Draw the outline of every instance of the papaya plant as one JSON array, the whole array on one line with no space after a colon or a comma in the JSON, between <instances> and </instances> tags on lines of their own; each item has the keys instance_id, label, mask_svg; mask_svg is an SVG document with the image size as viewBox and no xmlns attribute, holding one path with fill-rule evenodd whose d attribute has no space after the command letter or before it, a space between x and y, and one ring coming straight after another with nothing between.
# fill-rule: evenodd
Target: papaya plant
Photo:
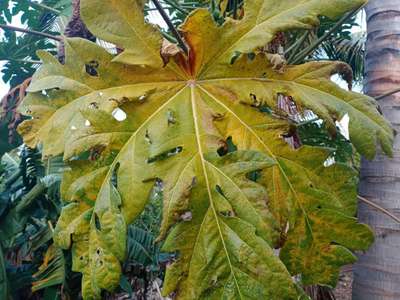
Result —
<instances>
[{"instance_id":1,"label":"papaya plant","mask_svg":"<svg viewBox=\"0 0 400 300\"><path fill-rule=\"evenodd\" d=\"M217 23L207 9L198 9L191 13L180 29L189 50L188 55L164 41L158 29L144 22L144 0L99 1L81 0L81 14L89 30L99 38L114 44L124 51L114 56L94 43L80 39L67 39L65 65L43 50L39 54L43 64L34 76L20 110L32 118L20 124L19 131L30 148L42 143L44 157L63 154L68 168L64 175L61 190L65 206L54 232L55 244L64 249L72 249L73 270L82 273L82 294L84 299L100 299L103 290L111 291L120 283L121 265L126 256L127 228L143 211L154 188L162 186L163 215L158 240L164 240L162 251L175 254L176 259L168 266L163 285L163 293L179 299L306 299L299 285L318 284L332 286L336 285L340 267L355 261L354 251L367 249L374 239L371 230L356 220L357 173L351 166L337 162L329 166L325 163L330 154L330 149L309 145L294 148L283 138L295 134L294 120L277 104L282 96L291 97L300 115L309 109L323 121L325 126L334 136L336 129L335 121L348 114L350 118L349 131L351 142L358 152L368 158L375 157L377 145L390 155L394 132L379 112L376 101L367 96L344 90L329 79L334 73L348 74L350 68L342 62L314 62L277 69L265 47L280 32L295 29L310 29L317 24L321 15L334 19L364 4L365 0L245 1L242 16L237 19L226 18L222 25Z\"/></svg>"}]
</instances>

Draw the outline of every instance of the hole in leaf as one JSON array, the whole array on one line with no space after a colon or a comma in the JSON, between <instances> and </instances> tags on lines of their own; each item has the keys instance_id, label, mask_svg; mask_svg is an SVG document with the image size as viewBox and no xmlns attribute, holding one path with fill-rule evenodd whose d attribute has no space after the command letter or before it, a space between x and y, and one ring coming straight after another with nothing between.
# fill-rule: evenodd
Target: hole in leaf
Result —
<instances>
[{"instance_id":1,"label":"hole in leaf","mask_svg":"<svg viewBox=\"0 0 400 300\"><path fill-rule=\"evenodd\" d=\"M247 100L240 101L241 104L255 108L259 111L265 113L271 114L273 113L273 109L264 101L259 99L256 94L252 93L249 94L250 102Z\"/></svg>"},{"instance_id":2,"label":"hole in leaf","mask_svg":"<svg viewBox=\"0 0 400 300\"><path fill-rule=\"evenodd\" d=\"M265 113L269 115L271 115L273 113L273 109L269 106L265 104L261 106L260 105L259 110L260 112Z\"/></svg>"},{"instance_id":3,"label":"hole in leaf","mask_svg":"<svg viewBox=\"0 0 400 300\"><path fill-rule=\"evenodd\" d=\"M176 155L182 152L183 151L183 147L179 146L164 152L155 156L151 157L147 159L147 163L153 163L159 161L164 160L171 157Z\"/></svg>"},{"instance_id":4,"label":"hole in leaf","mask_svg":"<svg viewBox=\"0 0 400 300\"><path fill-rule=\"evenodd\" d=\"M88 120L85 121L85 126L88 127L92 126L91 125L90 121Z\"/></svg>"},{"instance_id":5,"label":"hole in leaf","mask_svg":"<svg viewBox=\"0 0 400 300\"><path fill-rule=\"evenodd\" d=\"M224 194L222 189L220 185L216 185L215 187L217 192L223 197L226 199L226 196Z\"/></svg>"},{"instance_id":6,"label":"hole in leaf","mask_svg":"<svg viewBox=\"0 0 400 300\"><path fill-rule=\"evenodd\" d=\"M106 148L106 146L104 145L97 145L90 149L89 158L89 160L94 161L98 160L101 156L101 155Z\"/></svg>"},{"instance_id":7,"label":"hole in leaf","mask_svg":"<svg viewBox=\"0 0 400 300\"><path fill-rule=\"evenodd\" d=\"M115 166L112 172L111 181L112 185L116 188L118 188L118 171L120 167L120 163L118 162Z\"/></svg>"},{"instance_id":8,"label":"hole in leaf","mask_svg":"<svg viewBox=\"0 0 400 300\"><path fill-rule=\"evenodd\" d=\"M261 170L255 170L257 171L253 171L246 174L246 178L252 181L257 182L257 181L261 176Z\"/></svg>"},{"instance_id":9,"label":"hole in leaf","mask_svg":"<svg viewBox=\"0 0 400 300\"><path fill-rule=\"evenodd\" d=\"M169 109L167 113L168 126L171 125L176 124L176 119L175 114L173 110Z\"/></svg>"},{"instance_id":10,"label":"hole in leaf","mask_svg":"<svg viewBox=\"0 0 400 300\"><path fill-rule=\"evenodd\" d=\"M219 211L219 213L221 216L228 217L234 217L235 215L234 211L230 210L225 210L223 211ZM227 198L223 192L222 187L220 185L216 185L215 188L218 193L224 198L227 199Z\"/></svg>"},{"instance_id":11,"label":"hole in leaf","mask_svg":"<svg viewBox=\"0 0 400 300\"><path fill-rule=\"evenodd\" d=\"M142 102L146 100L147 96L146 94L142 95L137 99L141 102Z\"/></svg>"},{"instance_id":12,"label":"hole in leaf","mask_svg":"<svg viewBox=\"0 0 400 300\"><path fill-rule=\"evenodd\" d=\"M336 162L335 156L331 156L327 158L324 163L324 167L329 167L335 164Z\"/></svg>"},{"instance_id":13,"label":"hole in leaf","mask_svg":"<svg viewBox=\"0 0 400 300\"><path fill-rule=\"evenodd\" d=\"M211 286L215 286L216 285L218 281L218 277L217 276L213 278L212 277L210 284Z\"/></svg>"},{"instance_id":14,"label":"hole in leaf","mask_svg":"<svg viewBox=\"0 0 400 300\"><path fill-rule=\"evenodd\" d=\"M98 231L101 231L101 225L100 220L97 214L95 212L94 216L95 222L95 226Z\"/></svg>"},{"instance_id":15,"label":"hole in leaf","mask_svg":"<svg viewBox=\"0 0 400 300\"><path fill-rule=\"evenodd\" d=\"M148 144L152 144L152 141L148 130L146 130L145 137L145 139Z\"/></svg>"},{"instance_id":16,"label":"hole in leaf","mask_svg":"<svg viewBox=\"0 0 400 300\"><path fill-rule=\"evenodd\" d=\"M123 110L119 108L115 108L112 113L113 118L120 122L124 121L127 117L127 115Z\"/></svg>"},{"instance_id":17,"label":"hole in leaf","mask_svg":"<svg viewBox=\"0 0 400 300\"><path fill-rule=\"evenodd\" d=\"M300 110L297 106L294 100L291 96L284 95L282 94L278 94L277 97L277 105L278 109L286 114L291 119L297 121L301 121L301 115Z\"/></svg>"},{"instance_id":18,"label":"hole in leaf","mask_svg":"<svg viewBox=\"0 0 400 300\"><path fill-rule=\"evenodd\" d=\"M231 65L235 63L237 59L239 59L241 55L241 52L237 51L235 51L231 59L230 63Z\"/></svg>"},{"instance_id":19,"label":"hole in leaf","mask_svg":"<svg viewBox=\"0 0 400 300\"><path fill-rule=\"evenodd\" d=\"M226 211L220 211L219 214L224 217L234 217L235 215L233 211L228 210Z\"/></svg>"},{"instance_id":20,"label":"hole in leaf","mask_svg":"<svg viewBox=\"0 0 400 300\"><path fill-rule=\"evenodd\" d=\"M163 181L161 179L157 178L155 181L152 191L153 195L158 198L162 196L163 192Z\"/></svg>"},{"instance_id":21,"label":"hole in leaf","mask_svg":"<svg viewBox=\"0 0 400 300\"><path fill-rule=\"evenodd\" d=\"M228 155L226 154L231 153L237 151L238 148L237 147L234 143L232 138L231 136L226 139L227 140L222 142L222 146L217 150L218 155L222 157L223 156Z\"/></svg>"},{"instance_id":22,"label":"hole in leaf","mask_svg":"<svg viewBox=\"0 0 400 300\"><path fill-rule=\"evenodd\" d=\"M91 102L88 107L91 109L99 109L99 103L95 102Z\"/></svg>"},{"instance_id":23,"label":"hole in leaf","mask_svg":"<svg viewBox=\"0 0 400 300\"><path fill-rule=\"evenodd\" d=\"M191 211L187 211L183 213L180 217L181 220L185 222L188 222L192 220L192 213Z\"/></svg>"},{"instance_id":24,"label":"hole in leaf","mask_svg":"<svg viewBox=\"0 0 400 300\"><path fill-rule=\"evenodd\" d=\"M258 99L256 95L252 93L250 93L251 102L251 106L258 109L261 112L265 113L272 114L273 110L266 102L259 99Z\"/></svg>"},{"instance_id":25,"label":"hole in leaf","mask_svg":"<svg viewBox=\"0 0 400 300\"><path fill-rule=\"evenodd\" d=\"M130 98L124 96L120 98L109 98L108 101L113 103L112 105L115 107L120 107L126 103L134 101L132 100L134 99Z\"/></svg>"},{"instance_id":26,"label":"hole in leaf","mask_svg":"<svg viewBox=\"0 0 400 300\"><path fill-rule=\"evenodd\" d=\"M227 146L225 143L224 145L220 147L217 151L218 155L221 156L221 157L226 155L227 154L228 154Z\"/></svg>"},{"instance_id":27,"label":"hole in leaf","mask_svg":"<svg viewBox=\"0 0 400 300\"><path fill-rule=\"evenodd\" d=\"M295 127L291 127L288 133L282 134L282 137L288 145L290 145L293 149L297 149L301 147L302 145L301 139Z\"/></svg>"},{"instance_id":28,"label":"hole in leaf","mask_svg":"<svg viewBox=\"0 0 400 300\"><path fill-rule=\"evenodd\" d=\"M86 64L85 63L85 67L86 73L90 75L95 77L99 76L97 69L98 69L99 65L99 63L97 61L93 60Z\"/></svg>"},{"instance_id":29,"label":"hole in leaf","mask_svg":"<svg viewBox=\"0 0 400 300\"><path fill-rule=\"evenodd\" d=\"M255 53L248 53L247 56L250 61L253 61L254 60L256 56Z\"/></svg>"},{"instance_id":30,"label":"hole in leaf","mask_svg":"<svg viewBox=\"0 0 400 300\"><path fill-rule=\"evenodd\" d=\"M251 99L252 103L253 106L257 107L261 104L260 103L257 99L257 96L255 94L251 93L249 95Z\"/></svg>"},{"instance_id":31,"label":"hole in leaf","mask_svg":"<svg viewBox=\"0 0 400 300\"><path fill-rule=\"evenodd\" d=\"M292 122L297 124L301 124L305 122L317 121L318 118L311 110L305 109L297 105L293 97L282 94L277 94L277 107L279 111L278 114L282 117L284 117L288 119Z\"/></svg>"}]
</instances>

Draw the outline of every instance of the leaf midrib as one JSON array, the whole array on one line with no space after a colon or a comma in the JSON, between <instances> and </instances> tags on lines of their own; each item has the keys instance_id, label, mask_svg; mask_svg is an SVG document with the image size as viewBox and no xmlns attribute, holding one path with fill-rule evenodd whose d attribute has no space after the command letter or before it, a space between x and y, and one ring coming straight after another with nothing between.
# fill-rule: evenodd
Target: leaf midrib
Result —
<instances>
[{"instance_id":1,"label":"leaf midrib","mask_svg":"<svg viewBox=\"0 0 400 300\"><path fill-rule=\"evenodd\" d=\"M365 114L360 110L352 105L348 102L343 100L338 97L331 94L327 92L313 87L305 84L299 83L295 81L275 79L267 79L252 77L246 77L242 78L239 77L235 78L221 78L201 80L197 82L200 84L203 83L209 83L221 81L252 81L270 83L278 83L276 84L282 83L297 86L316 91L321 94L327 95L330 97L334 97L337 101L342 103L346 106L348 106L361 115L366 117L369 121L370 119L375 125L386 133L388 132L385 129L381 127L379 123Z\"/></svg>"},{"instance_id":2,"label":"leaf midrib","mask_svg":"<svg viewBox=\"0 0 400 300\"><path fill-rule=\"evenodd\" d=\"M204 178L205 180L211 208L214 215L218 230L224 250L235 284L237 290L241 299L243 299L235 273L230 257L229 253L227 249L219 220L214 204L207 172L206 167L206 162L204 156L204 152L203 152L200 138L200 134L198 121L197 116L197 112L195 100L195 87L191 84L191 98L193 119L195 128L195 133L197 141L199 153L203 171Z\"/></svg>"},{"instance_id":3,"label":"leaf midrib","mask_svg":"<svg viewBox=\"0 0 400 300\"><path fill-rule=\"evenodd\" d=\"M249 125L248 125L233 111L223 103L220 101L212 94L206 89L200 85L199 84L199 88L202 90L210 97L216 102L223 107L237 119L248 131L256 137L259 142L265 149L272 158L276 161L277 165L280 170L281 173L284 177L290 189L293 193L302 212L305 218L308 228L309 226L310 232L312 232L312 228L307 215L306 211L300 201L296 191L293 186L287 175L284 171L282 166L278 159L271 150L264 142Z\"/></svg>"},{"instance_id":4,"label":"leaf midrib","mask_svg":"<svg viewBox=\"0 0 400 300\"><path fill-rule=\"evenodd\" d=\"M134 131L132 135L126 142L114 159L112 163L109 168L109 170L105 177L101 186L99 189L99 195L102 191L106 183L110 178L114 169L115 165L117 164L121 154L122 153L127 149L136 138L137 134L151 121L154 117L174 100L179 94L185 90L186 86L177 91L171 98L162 105L152 114ZM135 147L136 143L133 143L133 147ZM135 152L134 149L133 152Z\"/></svg>"}]
</instances>

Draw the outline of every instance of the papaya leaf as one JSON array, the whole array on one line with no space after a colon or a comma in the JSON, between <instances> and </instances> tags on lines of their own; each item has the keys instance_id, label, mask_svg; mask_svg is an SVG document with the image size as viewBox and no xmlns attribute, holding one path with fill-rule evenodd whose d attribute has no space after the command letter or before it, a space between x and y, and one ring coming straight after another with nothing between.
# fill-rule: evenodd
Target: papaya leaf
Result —
<instances>
[{"instance_id":1,"label":"papaya leaf","mask_svg":"<svg viewBox=\"0 0 400 300\"><path fill-rule=\"evenodd\" d=\"M324 164L330 154L329 149L307 146L294 149L283 140L293 129L293 122L277 104L281 95L292 97L298 111L311 110L321 118L334 135L335 122L346 114L350 116L350 138L357 150L369 158L374 157L377 144L390 155L394 132L378 111L376 102L367 96L343 90L329 80L333 74L346 72L348 67L340 62L314 62L298 66L289 66L278 74L260 49L279 31L316 26L319 14L335 19L349 10L359 7L364 1L337 0L331 1L246 1L242 20L229 19L219 27L205 9L198 9L190 15L181 29L190 50L188 58L179 52L163 67L161 34L145 22L141 13L145 0L110 1L103 5L94 0L82 0L82 14L89 29L99 37L123 48L123 53L113 56L95 44L79 39L67 39L66 44L66 64L62 65L48 54L41 53L43 64L35 76L20 110L33 117L19 126L25 142L32 146L42 142L45 157L62 154L70 169L65 172L62 185L62 197L66 203L54 233L55 243L63 249L73 249L73 270L83 273L82 294L85 299L100 299L102 289L111 291L120 284L121 263L126 257L127 226L143 211L155 185L163 185L163 213L159 240L165 239L163 251L177 253L177 259L168 267L163 290L164 295L174 293L177 299L306 299L291 276L299 275L302 284L335 285L340 267L356 260L351 251L367 249L374 239L371 230L355 220L357 173L350 167L337 162L327 168ZM280 249L279 257L273 249Z\"/></svg>"}]
</instances>

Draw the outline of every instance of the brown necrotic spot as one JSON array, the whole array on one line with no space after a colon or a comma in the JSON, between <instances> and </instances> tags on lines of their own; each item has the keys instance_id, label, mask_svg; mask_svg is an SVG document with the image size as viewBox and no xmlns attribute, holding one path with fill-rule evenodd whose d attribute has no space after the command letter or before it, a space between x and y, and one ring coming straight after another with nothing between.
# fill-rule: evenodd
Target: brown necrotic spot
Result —
<instances>
[{"instance_id":1,"label":"brown necrotic spot","mask_svg":"<svg viewBox=\"0 0 400 300\"><path fill-rule=\"evenodd\" d=\"M179 146L166 151L154 156L147 159L147 163L153 163L155 162L164 160L174 156L182 152L183 151L183 147L181 146Z\"/></svg>"},{"instance_id":2,"label":"brown necrotic spot","mask_svg":"<svg viewBox=\"0 0 400 300\"><path fill-rule=\"evenodd\" d=\"M218 212L221 216L228 217L234 217L235 215L234 211L233 210L225 209L227 210L222 210ZM227 200L229 200L228 199L224 193L221 186L220 185L216 185L215 188L218 194L219 194L224 198Z\"/></svg>"},{"instance_id":3,"label":"brown necrotic spot","mask_svg":"<svg viewBox=\"0 0 400 300\"><path fill-rule=\"evenodd\" d=\"M102 227L101 229L101 226L100 220L97 214L95 212L94 216L95 226L98 231L101 231Z\"/></svg>"},{"instance_id":4,"label":"brown necrotic spot","mask_svg":"<svg viewBox=\"0 0 400 300\"><path fill-rule=\"evenodd\" d=\"M226 116L226 113L215 113L213 114L212 115L213 121L219 121L223 120Z\"/></svg>"},{"instance_id":5,"label":"brown necrotic spot","mask_svg":"<svg viewBox=\"0 0 400 300\"><path fill-rule=\"evenodd\" d=\"M233 152L237 151L237 146L235 145L231 136L229 136L224 142L222 139L221 143L221 147L217 150L218 155L221 156L221 157Z\"/></svg>"}]
</instances>

